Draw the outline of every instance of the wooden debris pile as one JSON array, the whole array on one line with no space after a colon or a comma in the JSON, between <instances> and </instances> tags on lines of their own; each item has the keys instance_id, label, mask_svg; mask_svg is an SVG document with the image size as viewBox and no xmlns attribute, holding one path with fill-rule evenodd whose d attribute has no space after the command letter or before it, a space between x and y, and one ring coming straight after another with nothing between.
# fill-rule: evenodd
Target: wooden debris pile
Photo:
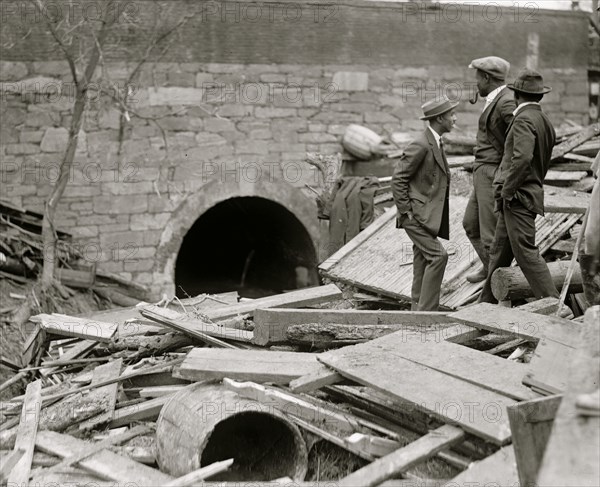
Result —
<instances>
[{"instance_id":1,"label":"wooden debris pile","mask_svg":"<svg viewBox=\"0 0 600 487\"><path fill-rule=\"evenodd\" d=\"M554 316L559 302L551 297L513 309L479 304L454 312L371 311L349 308L337 286L331 284L238 303L236 292L154 305L140 303L135 307L102 312L85 319L55 314L32 317L32 325L49 345L50 358L22 370L31 378L26 393L1 404L0 441L3 480L22 483L71 482L134 482L138 485L189 485L207 478L225 486L232 480L274 481L265 485L331 480L350 486L382 485L392 477L442 483L485 479L518 481L508 410L549 393L564 392L569 380L562 367L550 365L557 356L568 357L576 353L579 324ZM274 418L303 433L294 439L299 457L323 441L360 460L354 469L334 478L311 464L311 455L284 472L257 478L239 466L245 461L268 463L270 448L284 456L286 448L260 440L271 428L260 428L261 416ZM180 400L204 389L228 400L222 405L218 399L199 403L197 414L210 414L212 424L226 416L229 434L246 440L215 445L203 462L186 464L165 453L166 444L194 445L195 426L190 424L176 437L161 438L176 418ZM507 359L523 343L532 343L535 350L531 362ZM246 444L248 427L256 444ZM502 336L502 341L485 341L489 336ZM245 422L249 411L259 415Z\"/></svg>"}]
</instances>

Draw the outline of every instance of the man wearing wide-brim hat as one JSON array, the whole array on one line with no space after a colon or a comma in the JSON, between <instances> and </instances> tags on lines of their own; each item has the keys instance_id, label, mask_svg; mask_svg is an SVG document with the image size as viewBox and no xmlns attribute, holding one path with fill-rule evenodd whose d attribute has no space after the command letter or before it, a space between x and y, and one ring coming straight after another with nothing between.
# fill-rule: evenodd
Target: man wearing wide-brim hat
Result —
<instances>
[{"instance_id":1,"label":"man wearing wide-brim hat","mask_svg":"<svg viewBox=\"0 0 600 487\"><path fill-rule=\"evenodd\" d=\"M442 135L454 127L456 120L455 109L458 104L444 97L426 102L422 107L424 115L419 119L428 121L429 125L422 134L407 146L397 164L392 179L392 191L397 210L397 227L405 230L413 243L413 279L411 295L413 310L437 311L439 307L440 290L448 255L437 236L449 240L449 194L450 172L443 146Z\"/></svg>"},{"instance_id":2,"label":"man wearing wide-brim hat","mask_svg":"<svg viewBox=\"0 0 600 487\"><path fill-rule=\"evenodd\" d=\"M523 69L512 84L507 87L513 91L517 107L514 112L514 118L508 130L503 158L494 182L494 195L499 215L493 244L490 250L490 261L488 273L480 299L481 302L497 302L491 290L491 276L497 268L510 266L514 257L525 276L536 298L559 296L546 263L540 254L535 241L535 220L538 214L544 215L544 196L543 183L550 164L552 151L556 138L554 129L547 115L543 112L539 102L552 89L544 85L542 74L530 69Z\"/></svg>"},{"instance_id":3,"label":"man wearing wide-brim hat","mask_svg":"<svg viewBox=\"0 0 600 487\"><path fill-rule=\"evenodd\" d=\"M467 281L472 282L484 281L487 275L490 248L493 241L497 219L494 207L492 184L503 155L507 129L512 120L516 105L513 94L506 86L505 81L510 68L510 63L504 59L496 56L489 56L473 60L468 67L476 70L475 74L477 85L477 94L485 98L485 104L479 119L474 153L475 159L473 170L473 188L463 218L463 226L467 236L483 264L481 269L466 276Z\"/></svg>"}]
</instances>

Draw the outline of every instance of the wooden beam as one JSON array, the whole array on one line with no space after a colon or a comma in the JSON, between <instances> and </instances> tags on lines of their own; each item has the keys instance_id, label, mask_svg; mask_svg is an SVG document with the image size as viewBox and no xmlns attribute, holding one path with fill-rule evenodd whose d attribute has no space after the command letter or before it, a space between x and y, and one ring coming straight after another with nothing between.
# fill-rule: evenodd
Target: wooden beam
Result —
<instances>
[{"instance_id":1,"label":"wooden beam","mask_svg":"<svg viewBox=\"0 0 600 487\"><path fill-rule=\"evenodd\" d=\"M269 309L257 309L254 314L254 343L262 346L274 343L281 343L287 341L286 332L287 328L292 325L311 323L329 323L353 325L424 325L436 325L450 322L446 317L448 313L440 312L388 311L309 309L285 309L271 308Z\"/></svg>"},{"instance_id":2,"label":"wooden beam","mask_svg":"<svg viewBox=\"0 0 600 487\"><path fill-rule=\"evenodd\" d=\"M41 389L42 385L41 380L36 380L28 385L26 391L24 404L21 413L21 419L18 427L14 451L22 450L23 454L16 463L8 476L8 485L25 486L29 485L29 480L34 449L40 416L41 402Z\"/></svg>"},{"instance_id":3,"label":"wooden beam","mask_svg":"<svg viewBox=\"0 0 600 487\"><path fill-rule=\"evenodd\" d=\"M482 460L475 462L466 470L457 476L453 478L449 485L464 486L474 485L475 486L495 485L500 486L513 486L520 485L519 483L514 450L512 445L508 445Z\"/></svg>"},{"instance_id":4,"label":"wooden beam","mask_svg":"<svg viewBox=\"0 0 600 487\"><path fill-rule=\"evenodd\" d=\"M444 425L416 441L385 456L341 479L337 484L340 487L354 487L359 486L364 487L375 486L388 479L435 455L436 453L453 445L464 439L464 431L449 425Z\"/></svg>"},{"instance_id":5,"label":"wooden beam","mask_svg":"<svg viewBox=\"0 0 600 487\"><path fill-rule=\"evenodd\" d=\"M255 310L262 308L310 306L338 299L342 297L342 293L338 287L334 284L326 284L328 285L301 289L282 294L256 299L249 302L245 302L223 307L206 310L206 314L211 320L216 321L233 317L240 314L248 314L252 316Z\"/></svg>"},{"instance_id":6,"label":"wooden beam","mask_svg":"<svg viewBox=\"0 0 600 487\"><path fill-rule=\"evenodd\" d=\"M222 379L226 377L238 380L249 380L257 382L270 382L282 384L287 384L292 380L299 377L319 370L317 359L318 354L293 352L286 352L255 350L235 350L207 348L194 348L186 357L180 367L174 372L173 376L189 380Z\"/></svg>"},{"instance_id":7,"label":"wooden beam","mask_svg":"<svg viewBox=\"0 0 600 487\"><path fill-rule=\"evenodd\" d=\"M584 215L590 204L590 197L586 194L581 194L577 196L571 196L559 194L549 194L549 191L546 191L544 197L544 211L547 213L572 213Z\"/></svg>"},{"instance_id":8,"label":"wooden beam","mask_svg":"<svg viewBox=\"0 0 600 487\"><path fill-rule=\"evenodd\" d=\"M522 271L519 267L502 267L495 270L492 275L491 284L493 294L499 301L508 300L517 300L532 297L533 293L530 285ZM548 262L548 267L553 281L559 292L561 291L569 268L569 262L565 261ZM569 293L573 294L578 293L583 291L583 283L580 269L576 268L573 273L569 287Z\"/></svg>"},{"instance_id":9,"label":"wooden beam","mask_svg":"<svg viewBox=\"0 0 600 487\"><path fill-rule=\"evenodd\" d=\"M13 469L25 453L25 449L16 449L6 454L8 455L4 457L0 457L0 482L5 483Z\"/></svg>"},{"instance_id":10,"label":"wooden beam","mask_svg":"<svg viewBox=\"0 0 600 487\"><path fill-rule=\"evenodd\" d=\"M105 449L79 462L80 467L104 479L120 482L131 482L137 485L163 485L173 480L171 476L152 468L111 452ZM88 443L70 436L49 431L43 431L38 433L36 440L36 446L39 450L65 458L73 456L87 447Z\"/></svg>"}]
</instances>

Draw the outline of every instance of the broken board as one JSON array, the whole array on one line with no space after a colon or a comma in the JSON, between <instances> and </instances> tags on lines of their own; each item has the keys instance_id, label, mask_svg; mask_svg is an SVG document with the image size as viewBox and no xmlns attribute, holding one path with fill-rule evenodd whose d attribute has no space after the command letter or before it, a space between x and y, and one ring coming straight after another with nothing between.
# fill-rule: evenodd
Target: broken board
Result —
<instances>
[{"instance_id":1,"label":"broken board","mask_svg":"<svg viewBox=\"0 0 600 487\"><path fill-rule=\"evenodd\" d=\"M209 379L219 379L228 378L242 381L267 382L286 384L300 376L316 372L322 366L316 361L319 354L255 350L239 350L208 348L194 348L188 354L179 368L174 371L173 376L193 381Z\"/></svg>"},{"instance_id":2,"label":"broken board","mask_svg":"<svg viewBox=\"0 0 600 487\"><path fill-rule=\"evenodd\" d=\"M339 350L318 355L318 360L336 370L342 375L361 384L372 387L395 398L412 403L418 408L445 422L457 425L477 436L500 445L507 443L510 439L510 430L505 411L506 407L515 403L514 400L439 371L398 356L389 335L363 344L345 347Z\"/></svg>"},{"instance_id":3,"label":"broken board","mask_svg":"<svg viewBox=\"0 0 600 487\"><path fill-rule=\"evenodd\" d=\"M449 487L468 486L519 486L519 481L514 450L512 444L499 450L495 453L480 461L474 463L466 470L454 478L445 486Z\"/></svg>"}]
</instances>

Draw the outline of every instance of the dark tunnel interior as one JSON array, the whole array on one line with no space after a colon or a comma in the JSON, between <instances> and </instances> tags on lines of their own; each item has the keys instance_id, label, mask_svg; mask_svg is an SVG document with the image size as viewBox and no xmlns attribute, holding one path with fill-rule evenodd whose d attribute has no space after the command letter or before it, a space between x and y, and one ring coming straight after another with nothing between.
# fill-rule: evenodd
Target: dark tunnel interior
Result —
<instances>
[{"instance_id":1,"label":"dark tunnel interior","mask_svg":"<svg viewBox=\"0 0 600 487\"><path fill-rule=\"evenodd\" d=\"M236 197L224 201L214 206L201 215L185 236L177 258L175 272L176 295L181 298L207 293L211 294L236 290L243 297L255 298L280 293L284 291L318 284L316 251L309 233L293 213L278 203L259 197Z\"/></svg>"}]
</instances>

